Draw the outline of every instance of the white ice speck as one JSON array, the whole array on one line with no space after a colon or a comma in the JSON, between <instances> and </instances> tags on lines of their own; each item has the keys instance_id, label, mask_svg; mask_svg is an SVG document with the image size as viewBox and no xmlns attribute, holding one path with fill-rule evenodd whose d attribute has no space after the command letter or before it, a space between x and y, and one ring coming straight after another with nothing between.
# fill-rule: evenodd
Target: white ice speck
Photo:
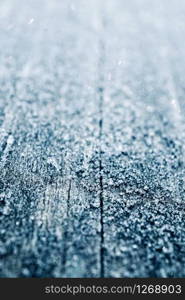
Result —
<instances>
[{"instance_id":1,"label":"white ice speck","mask_svg":"<svg viewBox=\"0 0 185 300\"><path fill-rule=\"evenodd\" d=\"M60 167L58 163L56 158L52 157L49 157L47 161L47 162L51 164L59 171Z\"/></svg>"},{"instance_id":2,"label":"white ice speck","mask_svg":"<svg viewBox=\"0 0 185 300\"><path fill-rule=\"evenodd\" d=\"M28 25L30 25L35 21L34 18L31 18L28 23Z\"/></svg>"},{"instance_id":3,"label":"white ice speck","mask_svg":"<svg viewBox=\"0 0 185 300\"><path fill-rule=\"evenodd\" d=\"M12 145L14 141L14 139L12 135L11 134L8 138L7 143L7 145Z\"/></svg>"}]
</instances>

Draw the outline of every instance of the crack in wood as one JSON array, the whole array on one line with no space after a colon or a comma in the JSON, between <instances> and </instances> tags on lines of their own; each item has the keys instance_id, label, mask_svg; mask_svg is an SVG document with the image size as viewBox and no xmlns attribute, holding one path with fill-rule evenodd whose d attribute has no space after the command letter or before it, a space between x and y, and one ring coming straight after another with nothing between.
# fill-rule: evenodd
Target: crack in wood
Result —
<instances>
[{"instance_id":1,"label":"crack in wood","mask_svg":"<svg viewBox=\"0 0 185 300\"><path fill-rule=\"evenodd\" d=\"M103 72L105 61L104 63L105 55L105 47L104 42L102 39L100 42L100 50L99 71L99 75L100 73L99 82L100 85L98 89L99 97L99 149L99 176L100 183L99 181L100 187L100 192L99 196L100 206L100 239L100 277L104 277L105 273L104 266L104 257L105 255L104 250L105 252L104 245L104 206L103 185L103 175L102 154L102 147L101 147L103 131L103 115L104 95L104 72Z\"/></svg>"},{"instance_id":2,"label":"crack in wood","mask_svg":"<svg viewBox=\"0 0 185 300\"><path fill-rule=\"evenodd\" d=\"M67 213L66 224L64 233L64 237L63 242L64 240L63 255L62 260L63 272L65 275L66 271L67 254L67 244L68 238L69 222L69 216L70 204L71 188L71 181L70 179L69 184L67 196Z\"/></svg>"}]
</instances>

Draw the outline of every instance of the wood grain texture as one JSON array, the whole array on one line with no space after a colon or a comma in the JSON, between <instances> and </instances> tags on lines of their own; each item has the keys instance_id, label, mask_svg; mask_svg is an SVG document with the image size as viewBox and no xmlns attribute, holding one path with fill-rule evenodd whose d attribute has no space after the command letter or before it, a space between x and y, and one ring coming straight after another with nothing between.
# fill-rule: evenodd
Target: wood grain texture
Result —
<instances>
[{"instance_id":1,"label":"wood grain texture","mask_svg":"<svg viewBox=\"0 0 185 300\"><path fill-rule=\"evenodd\" d=\"M7 0L0 3L0 70L0 258L0 277L183 277L185 268L184 191L185 161L184 150L184 77L185 61L183 52L184 46L185 6L182 2L177 5L175 1L123 1L119 0L97 1L58 1L30 0L21 5L19 0Z\"/></svg>"}]
</instances>

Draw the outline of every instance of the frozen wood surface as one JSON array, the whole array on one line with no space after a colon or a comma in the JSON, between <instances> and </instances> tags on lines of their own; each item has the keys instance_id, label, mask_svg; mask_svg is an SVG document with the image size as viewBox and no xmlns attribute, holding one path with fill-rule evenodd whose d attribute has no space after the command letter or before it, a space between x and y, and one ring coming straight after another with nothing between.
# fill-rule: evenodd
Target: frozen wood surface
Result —
<instances>
[{"instance_id":1,"label":"frozen wood surface","mask_svg":"<svg viewBox=\"0 0 185 300\"><path fill-rule=\"evenodd\" d=\"M0 5L0 271L0 277L185 277L185 221L184 214L185 202L185 8L184 1L150 0L87 0L57 0L1 0Z\"/></svg>"}]
</instances>

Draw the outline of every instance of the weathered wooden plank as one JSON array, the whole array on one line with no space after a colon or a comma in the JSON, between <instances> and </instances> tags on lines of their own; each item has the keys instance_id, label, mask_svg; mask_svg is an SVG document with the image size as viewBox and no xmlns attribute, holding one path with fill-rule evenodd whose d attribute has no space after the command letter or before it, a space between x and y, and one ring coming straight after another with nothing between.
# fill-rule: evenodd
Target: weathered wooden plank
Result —
<instances>
[{"instance_id":1,"label":"weathered wooden plank","mask_svg":"<svg viewBox=\"0 0 185 300\"><path fill-rule=\"evenodd\" d=\"M99 166L96 161L99 154L99 100L96 94L99 53L99 42L96 36L96 6L79 1L77 5L71 6L70 1L51 3L33 1L29 12L27 4L23 4L23 11L19 12L16 5L20 1L16 1L11 9L17 28L9 39L3 41L10 47L10 67L7 71L6 85L13 91L7 95L7 105L5 109L5 116L2 122L1 129L4 133L2 144L1 176L2 198L2 242L1 253L2 257L1 276L12 277L22 276L55 277L81 277L100 276L100 233L99 182ZM1 50L1 57L6 57L6 52Z\"/></svg>"},{"instance_id":2,"label":"weathered wooden plank","mask_svg":"<svg viewBox=\"0 0 185 300\"><path fill-rule=\"evenodd\" d=\"M183 194L184 184L181 177L184 173L183 136L179 131L183 128L183 123L178 106L178 99L174 98L175 90L168 65L168 57L163 56L165 47L169 47L164 38L168 23L165 23L164 17L158 4L145 1L133 1L128 2L118 1L109 3L105 32L106 38L105 50L106 54L105 73L107 77L104 88L103 139L103 169L104 237L104 261L105 277L163 277L184 276L184 232Z\"/></svg>"}]
</instances>

